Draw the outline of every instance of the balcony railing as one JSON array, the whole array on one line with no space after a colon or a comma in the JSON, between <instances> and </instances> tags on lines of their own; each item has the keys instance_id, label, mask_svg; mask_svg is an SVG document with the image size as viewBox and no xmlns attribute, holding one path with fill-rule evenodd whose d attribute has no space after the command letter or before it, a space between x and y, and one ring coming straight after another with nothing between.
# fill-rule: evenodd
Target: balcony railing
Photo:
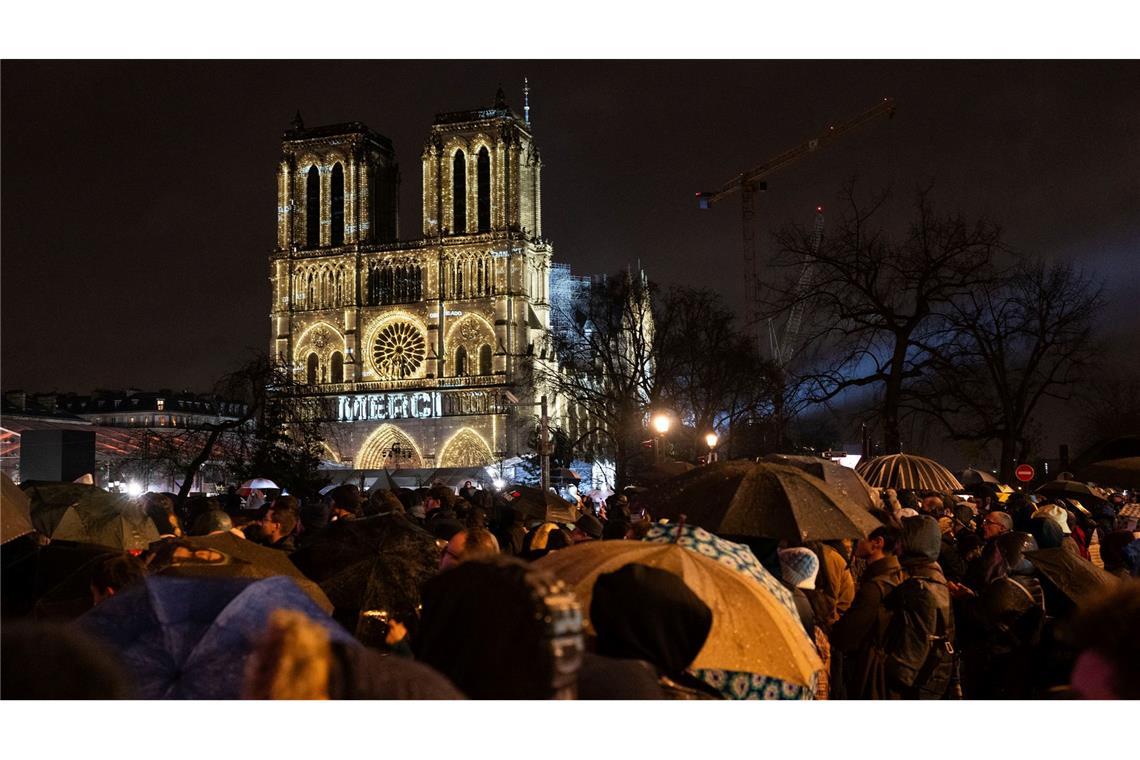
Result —
<instances>
[{"instance_id":1,"label":"balcony railing","mask_svg":"<svg viewBox=\"0 0 1140 760\"><path fill-rule=\"evenodd\" d=\"M393 379L347 383L298 384L296 392L301 395L332 394L343 394L443 388L447 389L477 387L486 387L506 384L503 375L483 375L436 378L415 378Z\"/></svg>"}]
</instances>

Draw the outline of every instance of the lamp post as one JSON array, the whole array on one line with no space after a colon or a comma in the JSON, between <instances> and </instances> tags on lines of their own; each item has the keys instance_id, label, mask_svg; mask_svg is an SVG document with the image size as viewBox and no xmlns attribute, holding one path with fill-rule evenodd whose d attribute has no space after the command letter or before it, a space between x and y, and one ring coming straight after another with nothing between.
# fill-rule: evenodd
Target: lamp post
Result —
<instances>
[{"instance_id":1,"label":"lamp post","mask_svg":"<svg viewBox=\"0 0 1140 760\"><path fill-rule=\"evenodd\" d=\"M671 425L671 421L667 414L662 413L658 413L652 417L651 423L657 434L655 445L655 461L658 465L664 462L664 454L663 449L665 437Z\"/></svg>"},{"instance_id":2,"label":"lamp post","mask_svg":"<svg viewBox=\"0 0 1140 760\"><path fill-rule=\"evenodd\" d=\"M707 461L710 464L716 461L717 454L715 450L719 440L717 434L714 432L710 432L704 437L709 450Z\"/></svg>"}]
</instances>

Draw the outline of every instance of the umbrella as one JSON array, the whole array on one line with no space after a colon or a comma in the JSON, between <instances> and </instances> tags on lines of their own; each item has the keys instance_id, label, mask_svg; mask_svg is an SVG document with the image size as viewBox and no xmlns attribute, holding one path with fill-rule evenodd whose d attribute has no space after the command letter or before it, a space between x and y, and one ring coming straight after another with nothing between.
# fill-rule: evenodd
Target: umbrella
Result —
<instances>
[{"instance_id":1,"label":"umbrella","mask_svg":"<svg viewBox=\"0 0 1140 760\"><path fill-rule=\"evenodd\" d=\"M50 537L54 532L65 512L85 495L97 490L94 486L73 483L39 482L25 481L20 487L29 498L31 518L36 531Z\"/></svg>"},{"instance_id":2,"label":"umbrella","mask_svg":"<svg viewBox=\"0 0 1140 760\"><path fill-rule=\"evenodd\" d=\"M274 481L264 478L254 478L243 483L238 490L238 493L243 496L249 496L255 490L279 489L280 488Z\"/></svg>"},{"instance_id":3,"label":"umbrella","mask_svg":"<svg viewBox=\"0 0 1140 760\"><path fill-rule=\"evenodd\" d=\"M688 473L665 483L647 497L652 514L676 520L684 513L690 523L723 536L759 537L789 540L795 542L863 537L881 525L865 507L799 468L778 464L734 460L714 464Z\"/></svg>"},{"instance_id":4,"label":"umbrella","mask_svg":"<svg viewBox=\"0 0 1140 760\"><path fill-rule=\"evenodd\" d=\"M1132 456L1098 461L1084 467L1081 472L1084 477L1092 481L1125 488L1140 488L1140 456Z\"/></svg>"},{"instance_id":5,"label":"umbrella","mask_svg":"<svg viewBox=\"0 0 1140 760\"><path fill-rule=\"evenodd\" d=\"M668 571L682 578L692 591L713 611L713 624L707 640L690 667L697 669L709 669L764 674L803 686L811 686L822 664L799 621L780 600L757 582L733 568L673 543L661 544L636 541L599 541L583 543L548 555L536 561L535 565L553 573L572 587L581 602L583 610L589 610L594 582L600 574L614 571L630 563L638 563Z\"/></svg>"},{"instance_id":6,"label":"umbrella","mask_svg":"<svg viewBox=\"0 0 1140 760\"><path fill-rule=\"evenodd\" d=\"M315 534L310 541L291 555L290 559L303 574L319 584L335 608L337 619L357 630L361 611L382 611L405 622L413 617L420 603L419 589L423 582L438 573L440 551L432 535L400 516L377 516L358 520L336 521Z\"/></svg>"},{"instance_id":7,"label":"umbrella","mask_svg":"<svg viewBox=\"0 0 1140 760\"><path fill-rule=\"evenodd\" d=\"M939 492L960 492L964 487L948 469L933 460L915 455L895 454L878 457L860 462L856 469L863 478L873 487L883 488L938 491Z\"/></svg>"},{"instance_id":8,"label":"umbrella","mask_svg":"<svg viewBox=\"0 0 1140 760\"><path fill-rule=\"evenodd\" d=\"M568 468L554 468L550 474L551 480L570 483L576 483L580 481L580 477L572 470Z\"/></svg>"},{"instance_id":9,"label":"umbrella","mask_svg":"<svg viewBox=\"0 0 1140 760\"><path fill-rule=\"evenodd\" d=\"M6 543L27 534L36 532L31 517L29 499L6 474L2 474L2 488L0 488L0 544Z\"/></svg>"},{"instance_id":10,"label":"umbrella","mask_svg":"<svg viewBox=\"0 0 1140 760\"><path fill-rule=\"evenodd\" d=\"M1025 552L1025 555L1039 572L1046 577L1067 597L1078 605L1089 596L1119 583L1119 578L1061 547Z\"/></svg>"},{"instance_id":11,"label":"umbrella","mask_svg":"<svg viewBox=\"0 0 1140 760\"><path fill-rule=\"evenodd\" d=\"M1080 500L1092 499L1102 501L1107 501L1107 495L1101 490L1075 480L1056 480L1045 483L1035 492L1044 496L1074 498Z\"/></svg>"},{"instance_id":12,"label":"umbrella","mask_svg":"<svg viewBox=\"0 0 1140 760\"><path fill-rule=\"evenodd\" d=\"M146 549L150 543L159 539L157 527L137 503L121 495L109 493L97 488L89 488L63 515L51 536L53 540L69 540L103 546L118 550L137 551Z\"/></svg>"},{"instance_id":13,"label":"umbrella","mask_svg":"<svg viewBox=\"0 0 1140 760\"><path fill-rule=\"evenodd\" d=\"M222 564L190 563L175 564L163 571L163 575L182 577L252 578L256 579L277 576L288 576L327 613L333 612L333 605L320 586L307 578L290 560L285 552L260 545L229 532L223 532L202 536L188 537L181 540L195 549L210 549L222 553L227 560Z\"/></svg>"},{"instance_id":14,"label":"umbrella","mask_svg":"<svg viewBox=\"0 0 1140 760\"><path fill-rule=\"evenodd\" d=\"M574 523L580 515L577 506L552 492L528 486L514 486L501 492L501 497L515 509L523 513L526 517L544 522L567 523Z\"/></svg>"},{"instance_id":15,"label":"umbrella","mask_svg":"<svg viewBox=\"0 0 1140 760\"><path fill-rule=\"evenodd\" d=\"M773 454L764 457L762 461L788 465L797 467L822 480L851 499L869 508L882 508L878 490L873 488L852 468L843 466L831 460L809 456L797 456L781 454Z\"/></svg>"},{"instance_id":16,"label":"umbrella","mask_svg":"<svg viewBox=\"0 0 1140 760\"><path fill-rule=\"evenodd\" d=\"M960 482L965 486L972 486L982 484L989 484L1000 485L1000 480L994 475L987 471L974 468L963 470L959 478Z\"/></svg>"},{"instance_id":17,"label":"umbrella","mask_svg":"<svg viewBox=\"0 0 1140 760\"><path fill-rule=\"evenodd\" d=\"M332 620L288 577L274 577L258 580L151 577L94 607L75 622L78 627L116 650L133 678L139 698L240 699L246 664L275 609L299 610L327 630L332 641L351 645L355 643L350 634Z\"/></svg>"}]
</instances>

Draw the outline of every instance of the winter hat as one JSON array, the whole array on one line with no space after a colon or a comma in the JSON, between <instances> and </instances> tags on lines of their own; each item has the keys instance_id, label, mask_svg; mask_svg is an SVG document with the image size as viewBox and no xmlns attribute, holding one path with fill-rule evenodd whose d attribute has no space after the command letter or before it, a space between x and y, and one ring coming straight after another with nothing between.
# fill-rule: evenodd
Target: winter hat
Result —
<instances>
[{"instance_id":1,"label":"winter hat","mask_svg":"<svg viewBox=\"0 0 1140 760\"><path fill-rule=\"evenodd\" d=\"M815 589L815 580L819 570L819 559L810 549L799 547L778 550L778 554L782 577L788 583L798 588Z\"/></svg>"},{"instance_id":2,"label":"winter hat","mask_svg":"<svg viewBox=\"0 0 1140 760\"><path fill-rule=\"evenodd\" d=\"M1040 506L1032 515L1033 518L1045 517L1051 519L1058 524L1064 534L1070 534L1071 530L1068 525L1067 518L1068 514L1064 508L1055 504L1048 504Z\"/></svg>"}]
</instances>

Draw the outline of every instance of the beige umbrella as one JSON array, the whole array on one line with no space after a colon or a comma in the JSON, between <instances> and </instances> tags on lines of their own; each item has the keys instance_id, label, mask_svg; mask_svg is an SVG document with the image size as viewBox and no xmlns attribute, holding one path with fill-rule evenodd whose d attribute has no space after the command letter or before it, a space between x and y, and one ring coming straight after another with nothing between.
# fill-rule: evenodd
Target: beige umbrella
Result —
<instances>
[{"instance_id":1,"label":"beige umbrella","mask_svg":"<svg viewBox=\"0 0 1140 760\"><path fill-rule=\"evenodd\" d=\"M882 508L878 490L871 487L854 469L820 457L779 454L773 454L764 457L762 461L796 467L822 480L851 499L868 508Z\"/></svg>"},{"instance_id":2,"label":"beige umbrella","mask_svg":"<svg viewBox=\"0 0 1140 760\"><path fill-rule=\"evenodd\" d=\"M27 534L35 532L30 515L30 501L24 492L5 474L0 474L2 481L2 490L0 490L0 543L6 543Z\"/></svg>"},{"instance_id":3,"label":"beige umbrella","mask_svg":"<svg viewBox=\"0 0 1140 760\"><path fill-rule=\"evenodd\" d=\"M862 462L856 468L860 475L873 487L882 488L921 490L944 492L962 491L964 487L948 469L933 460L915 455L901 454L893 454L879 457Z\"/></svg>"},{"instance_id":4,"label":"beige umbrella","mask_svg":"<svg viewBox=\"0 0 1140 760\"><path fill-rule=\"evenodd\" d=\"M712 669L761 674L778 678L797 685L810 686L822 664L802 626L783 603L756 581L733 568L672 543L649 543L637 541L592 541L554 552L536 561L536 565L551 572L571 586L585 611L589 610L594 582L600 574L611 572L633 562L665 570L681 577L692 591L712 610L713 622L708 638L691 666L695 669Z\"/></svg>"}]
</instances>

